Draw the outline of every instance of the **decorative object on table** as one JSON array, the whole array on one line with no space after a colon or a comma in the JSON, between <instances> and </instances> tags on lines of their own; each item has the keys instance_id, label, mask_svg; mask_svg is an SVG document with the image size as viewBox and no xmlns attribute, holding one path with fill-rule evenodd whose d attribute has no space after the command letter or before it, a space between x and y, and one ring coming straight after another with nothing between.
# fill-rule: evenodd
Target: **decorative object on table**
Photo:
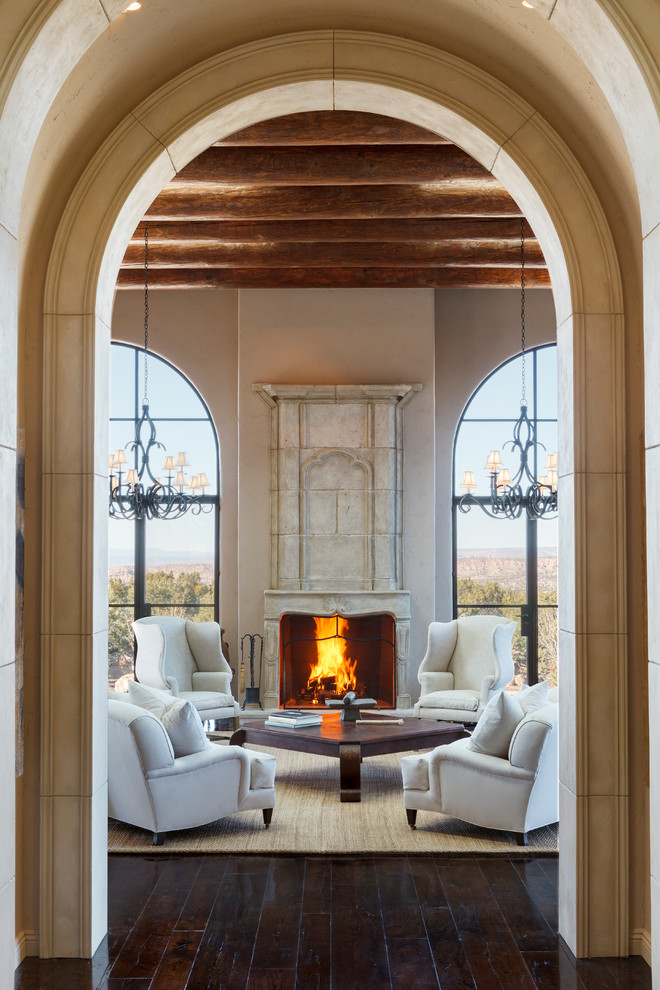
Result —
<instances>
[{"instance_id":1,"label":"decorative object on table","mask_svg":"<svg viewBox=\"0 0 660 990\"><path fill-rule=\"evenodd\" d=\"M448 720L466 723L477 723L489 699L507 685L514 675L511 643L516 623L500 616L477 615L461 617L445 623L433 622L429 625L427 651L419 667L418 677L421 687L420 700L414 705L414 715L418 718Z\"/></svg>"},{"instance_id":2,"label":"decorative object on table","mask_svg":"<svg viewBox=\"0 0 660 990\"><path fill-rule=\"evenodd\" d=\"M369 717L365 718L357 718L355 725L366 725L370 724L375 725L403 725L404 723L403 718L376 718Z\"/></svg>"},{"instance_id":3,"label":"decorative object on table","mask_svg":"<svg viewBox=\"0 0 660 990\"><path fill-rule=\"evenodd\" d=\"M341 710L341 720L347 722L357 722L360 716L360 710L364 708L373 708L377 706L377 700L370 698L356 698L355 692L350 691L341 699L326 699L326 705L331 708Z\"/></svg>"},{"instance_id":4,"label":"decorative object on table","mask_svg":"<svg viewBox=\"0 0 660 990\"><path fill-rule=\"evenodd\" d=\"M234 729L238 727L240 709L231 692L232 671L222 651L220 625L215 622L194 622L178 616L148 616L134 621L133 628L137 643L135 667L136 679L141 683L190 701L198 711L203 722L222 719L233 719Z\"/></svg>"},{"instance_id":5,"label":"decorative object on table","mask_svg":"<svg viewBox=\"0 0 660 990\"><path fill-rule=\"evenodd\" d=\"M294 728L299 727L313 726L322 724L322 717L318 714L312 711L287 710L285 711L278 711L271 713L267 719L265 724L269 726Z\"/></svg>"},{"instance_id":6,"label":"decorative object on table","mask_svg":"<svg viewBox=\"0 0 660 990\"><path fill-rule=\"evenodd\" d=\"M258 634L245 634L241 639L241 679L244 684L245 666L245 658L244 651L245 641L249 639L249 652L250 684L245 687L245 697L241 709L245 709L246 705L256 705L263 710L263 706L260 699L260 687L262 674L263 654L263 637ZM255 686L255 661L256 645L257 639L259 642L259 684Z\"/></svg>"},{"instance_id":7,"label":"decorative object on table","mask_svg":"<svg viewBox=\"0 0 660 990\"><path fill-rule=\"evenodd\" d=\"M156 428L149 412L148 387L148 329L149 313L148 290L148 224L145 223L144 286L144 393L141 418L135 424L134 438L109 457L109 514L111 518L132 520L145 518L170 519L179 518L191 509L194 514L210 510L216 501L216 496L205 496L205 489L210 484L204 472L186 479L184 468L190 465L185 451L179 452L176 460L166 452L164 444L156 440ZM165 458L162 470L166 473L166 481L155 476L150 463L150 456L154 448L161 448ZM135 462L131 468L126 457L125 450L129 448Z\"/></svg>"},{"instance_id":8,"label":"decorative object on table","mask_svg":"<svg viewBox=\"0 0 660 990\"><path fill-rule=\"evenodd\" d=\"M555 518L559 504L557 500L558 464L556 452L547 455L545 466L546 474L537 479L537 449L546 447L536 438L536 431L527 414L525 351L525 286L524 219L521 219L521 363L522 389L520 415L513 429L513 439L505 442L503 448L509 446L519 455L519 462L513 477L503 463L498 450L494 450L489 453L485 467L490 479L490 495L486 496L472 494L472 489L477 487L473 471L464 471L461 487L467 491L458 504L461 512L468 513L473 505L478 505L489 517L497 519L519 519L524 509L529 519L546 518Z\"/></svg>"}]
</instances>

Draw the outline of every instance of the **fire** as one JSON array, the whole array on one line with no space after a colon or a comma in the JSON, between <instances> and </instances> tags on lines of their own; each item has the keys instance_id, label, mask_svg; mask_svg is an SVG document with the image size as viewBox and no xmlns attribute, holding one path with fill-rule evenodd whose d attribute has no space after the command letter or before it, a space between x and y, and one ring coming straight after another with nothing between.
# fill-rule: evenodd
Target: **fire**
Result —
<instances>
[{"instance_id":1,"label":"fire","mask_svg":"<svg viewBox=\"0 0 660 990\"><path fill-rule=\"evenodd\" d=\"M318 617L314 619L316 627L317 643L317 663L312 667L307 684L308 688L315 691L324 690L343 695L350 690L355 690L357 683L356 672L357 662L346 658L346 641L339 636L344 635L348 628L348 621L337 616L326 618Z\"/></svg>"}]
</instances>

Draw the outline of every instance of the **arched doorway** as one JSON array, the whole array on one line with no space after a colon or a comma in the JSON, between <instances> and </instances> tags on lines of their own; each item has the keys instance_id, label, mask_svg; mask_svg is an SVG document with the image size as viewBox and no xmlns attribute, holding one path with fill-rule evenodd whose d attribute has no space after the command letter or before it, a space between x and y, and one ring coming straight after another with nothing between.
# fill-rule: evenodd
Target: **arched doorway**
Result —
<instances>
[{"instance_id":1,"label":"arched doorway","mask_svg":"<svg viewBox=\"0 0 660 990\"><path fill-rule=\"evenodd\" d=\"M436 100L416 94L409 80L405 88L399 80L416 74L418 57L432 58L428 50L368 37L363 43L362 55L378 66L369 83L351 81L352 70L334 87L311 78L278 91L279 111L333 106L356 110L380 109L395 89L397 109L410 119L453 138L458 129L462 146L490 165L517 198L537 232L550 266L558 312L564 400L568 399L595 337L601 360L611 369L620 361L619 277L612 252L604 252L596 282L573 261L608 244L607 224L592 197L582 195L580 170L565 149L554 161L559 173L554 191L563 189L571 208L565 212L557 202L543 203L543 176L550 150L544 141L547 129L532 117L506 141L506 150L476 125L478 100L473 87L471 105L447 111L439 87L455 83L466 67L438 62ZM69 206L71 222L62 228L51 260L47 312L96 312L95 320L86 316L83 335L97 340L98 375L103 375L108 303L125 244L142 212L173 170L160 142L152 142L150 151L137 158L119 132L99 155L93 172L117 175L90 215L90 188L81 186ZM598 649L602 666L602 640L610 641L608 680L619 683L625 656L625 608L615 605L618 593L614 583L590 601L588 590L595 578L588 546L583 553L566 550L566 560L579 560L579 568L563 573L566 612L562 649L576 658L568 667L567 701L579 693L582 707L589 701L580 671L586 670L592 650ZM589 469L599 444L610 454L622 438L604 430L602 437L590 439L588 464L585 450L564 436L564 491L568 492L564 514L565 539L575 541L576 534L586 532L613 561L621 554L624 534L620 524L622 491L614 472ZM226 55L220 63L211 61L195 81L216 95L199 110L199 95L191 93L187 114L171 103L171 86L161 91L157 112L169 116L170 156L186 160L233 126L238 112L252 122L265 117L275 96L257 68L259 51L239 52L243 69L252 59L259 78L253 95L226 102ZM603 918L592 900L588 915L574 916L568 905L584 903L598 881L588 862L568 846L563 858L564 882L574 893L563 907L562 928L577 953L622 951L627 928L621 914ZM579 773L594 742L587 717L580 722L575 748L566 752L563 769L563 817L566 834L586 843L596 820L591 816L588 783ZM599 817L599 835L609 846L613 885L623 882L627 868L627 827L625 815L607 815L608 835L602 838L603 818ZM55 553L62 539L73 539L91 556L99 550L88 529L74 525L75 533L46 528L46 554ZM608 376L610 386L586 397L590 416L599 403L622 410L623 398L615 375ZM586 530L583 495L602 491L605 484L609 494L597 517ZM626 746L624 699L618 695L616 750L611 755L616 767ZM479 81L492 118L497 116L501 95L484 75ZM610 793L600 795L601 805L622 806L621 782L616 773L610 775ZM282 38L278 53L282 68L292 59L298 64L301 48ZM86 390L87 415L98 415L102 388ZM588 311L604 308L612 312L595 320L574 308L576 293ZM44 843L56 844L58 832L50 822L45 822ZM45 400L48 408L62 400L57 381ZM98 790L80 802L101 810L102 799ZM52 449L58 449L59 420L52 419ZM46 871L44 895L50 900L54 876ZM539 146L536 156L523 148L532 135ZM55 766L60 758L56 742L46 756ZM607 303L603 296L602 271L608 272ZM345 75L337 65L342 46L335 47L335 73ZM65 363L67 343L63 340L58 365ZM574 409L565 422L575 423L582 411ZM91 452L81 454L80 471L86 475L85 463ZM109 231L105 244L98 242L98 229ZM576 716L568 706L563 717L573 724ZM571 614L569 605L577 600L586 605ZM604 345L603 320L612 324ZM80 844L95 842L92 829ZM391 71L395 55L398 73ZM53 706L50 718L60 717Z\"/></svg>"},{"instance_id":2,"label":"arched doorway","mask_svg":"<svg viewBox=\"0 0 660 990\"><path fill-rule=\"evenodd\" d=\"M107 3L103 5L107 14L98 12L98 19L92 24L93 18L71 20L68 26L67 44L54 46L52 33L44 29L45 18L53 12L60 13L56 8L63 5L50 5L47 12L41 9L40 13L41 21L38 17L29 23L29 38L25 37L21 38L21 45L17 45L12 55L10 83L16 83L10 97L5 106L10 112L5 115L8 154L3 157L11 180L4 187L3 205L11 204L3 212L4 229L0 232L2 241L1 246L6 263L3 267L8 291L6 312L9 326L13 327L16 317L16 295L14 291L18 252L15 241L18 224L18 213L21 197L22 182L38 130L49 102L65 78L67 73L94 38L99 36L107 26L108 20L120 13L124 4ZM569 877L566 888L568 892L564 909L568 914L567 926L573 931L579 931L580 935L575 945L580 954L589 952L596 953L601 946L604 951L625 951L626 931L625 903L627 896L627 887L625 869L625 864L620 856L612 863L609 856L610 846L607 836L603 841L603 850L596 843L591 847L581 839L579 853L580 857L589 858L589 862L584 868L589 872L596 872L599 861L608 862L608 869L601 874L601 885L591 889L582 876ZM631 22L625 15L625 10L622 5L606 4L601 5L591 4L581 5L580 11L571 11L569 17L565 16L564 5L560 4L551 7L540 4L542 16L549 17L554 10L557 16L553 16L553 23L580 51L584 50L584 60L592 66L597 77L607 83L608 69L607 59L608 45L604 43L599 46L597 55L594 56L594 51L586 51L589 47L591 38L614 40L619 47L621 56L619 64L629 70L633 59L624 45L629 44L635 53L635 58L653 87L654 74L649 62L648 53L643 47L635 46L639 38L631 28ZM657 235L657 217L653 216L656 209L653 199L653 190L658 187L653 181L646 182L646 178L654 175L655 161L655 137L657 121L647 114L645 118L648 126L640 126L638 135L629 133L630 128L636 129L641 116L637 113L631 114L627 111L631 104L639 107L643 105L646 110L651 102L650 93L643 82L637 64L633 64L633 69L621 87L616 99L612 98L612 104L626 133L629 144L634 153L635 166L640 186L644 186L648 194L644 199L644 233L646 234L645 251L650 272L655 270L654 259L660 251L660 239ZM42 917L42 947L44 954L52 953L54 944L52 936L56 935L57 951L66 954L75 955L89 952L89 947L97 941L102 927L102 920L90 925L89 920L91 916L91 881L89 877L90 862L89 853L90 848L88 841L85 854L72 871L74 894L72 901L74 908L67 920L68 927L75 929L73 937L62 940L62 932L51 931L52 899L56 894L59 898L59 887L57 881L47 875L52 863L52 850L47 840L49 832L45 830L42 854L43 890L44 913ZM567 321L571 312L570 308L560 313L560 321L564 329L564 343L570 353L580 348L586 342L584 321L590 324L591 338L594 344L594 353L600 355L596 339L599 335L596 327L597 317L605 313L607 317L606 322L599 325L599 330L606 336L611 332L619 338L621 334L621 327L613 329L615 321L610 318L622 313L622 308L617 291L610 276L610 259L601 269L607 273L604 282L610 288L605 291L605 301L601 306L599 297L587 294L587 298L581 292L582 276L577 272L573 286L575 306L574 310L578 317L577 321L581 336L579 341L568 340L572 333L572 327ZM621 827L625 828L625 813L627 789L625 747L618 765L614 772L616 783L613 788L611 782L613 762L610 748L607 753L607 765L595 780L593 788L589 789L589 793L600 800L604 795L608 799L601 801L600 814L605 810L608 814L620 806L624 821ZM64 790L54 779L53 760L47 760L44 769L44 798L42 812L45 820L56 814L53 796L58 795L72 796L76 802L78 797L87 797L90 792L88 787L67 784ZM92 340L94 335L87 332L93 320L89 316L94 307L90 305L90 295L86 292L84 302L70 312L66 307L52 311L64 315L71 312L77 314L66 327L63 318L59 319L59 333L78 332L80 324L86 322L84 339ZM504 110L492 107L492 115L478 100L476 104L484 110L478 122L488 129L487 122L490 116L493 121L498 121L501 125L497 130L500 141L505 142L515 128ZM47 595L44 608L46 619L46 638L45 645L46 657L44 683L48 686L51 671L49 653L55 646L55 642L50 638L53 633L51 620L53 612L53 603ZM568 398L575 393L573 386L585 397L585 402L590 406L590 395L583 392L585 373L584 355L576 369L565 367L566 380L571 382ZM617 740L625 736L625 715L622 724L618 717L619 710L626 708L625 690L627 679L620 662L615 659L613 664L620 675L617 685L617 689L622 685L623 693L615 711ZM543 173L542 162L543 156L537 147L527 148L526 138L532 132L528 131L520 144L525 146L522 158L526 160L528 150L530 161L537 163L535 173L538 180L538 185L552 196L541 178ZM596 942L589 936L589 902L596 903L599 899L608 900L609 910L602 909L607 916L603 928L600 924L600 919L595 918L593 932L596 937ZM653 407L649 407L649 431L647 439L649 450L649 468L653 477L657 448L655 443L656 417ZM414 92L426 94L434 88L432 84L429 89L426 73L420 66L419 72L410 72L403 89L409 84ZM616 376L612 364L616 365L617 373L620 373L621 365L616 360L612 361L611 340L606 346L602 356L608 361L608 388L613 388L620 401L622 385L620 380L613 385L609 379ZM589 760L582 760L579 770L572 772L572 780L583 798L587 793L583 785L590 774ZM620 438L613 448L616 454L614 475L610 474L610 483L622 481L625 473L625 463L622 456L622 442ZM4 392L6 407L11 410L14 392L13 361L9 360L6 365L7 377L7 388ZM585 265L588 257L597 269L601 266L602 252L609 253L609 245L602 243L592 255L588 250L580 253ZM35 88L32 83L34 71L46 63L54 70L48 76L46 84L42 87ZM82 800L78 802L78 809L86 808L82 816L77 812L73 813L74 823L84 820L84 828L89 829L90 802ZM550 146L543 146L546 153L545 162L549 171L554 173L556 161L554 143L550 139ZM115 199L121 169L118 169L113 193L113 180L109 182L107 199L103 199L106 207ZM580 718L584 711L584 694L585 686L583 682L580 696L576 701L576 707L571 711L570 724L575 723L575 710L580 711ZM618 619L621 615L621 608L625 608L625 587L618 586L614 594L614 601L622 607L618 609ZM25 109L30 109L30 122L26 128L19 127L16 122L21 112L22 102ZM579 436L581 428L586 427L585 410L581 409L576 426L578 446L583 444L584 438ZM654 316L657 305L657 301L651 292L648 303L649 328L653 325ZM340 58L337 63L340 77L342 73L348 75L354 70L359 76L362 67L348 67ZM562 191L560 198L566 211L570 208L569 203L571 196L566 185L560 181ZM578 609L585 610L585 597L584 590L588 581L587 576L581 575L582 591L578 597ZM91 745L90 747L87 726L82 737L85 741L83 758L89 766ZM454 107L453 89L450 87L437 96L441 103L444 99ZM580 804L579 813L582 818L590 818L589 802L582 800ZM11 720L3 722L6 729L7 752L11 750L12 742L12 734L10 730ZM651 528L649 547L653 554L657 548L657 533ZM635 281L635 275L628 272L629 294L640 288ZM571 894L575 889L576 883L580 890L577 909L570 901ZM572 254L569 258L569 269L572 274L579 265L577 256ZM606 638L600 645L608 649L612 644L612 634L606 630L604 634ZM50 333L58 324L58 318L48 319L48 328L47 339L50 339ZM611 16L617 17L617 30L615 31L612 22L608 21L603 11L606 7ZM591 21L594 15L598 16L599 27L601 32L594 35ZM620 74L616 73L616 77L609 80L608 90L619 86ZM622 512L612 530L620 534L621 528L624 524ZM325 87L324 106L331 106L330 87ZM7 451L13 448L13 435L10 427L7 436ZM581 663L577 666L583 679L588 676L586 664ZM120 231L120 245L116 248L119 252L128 234L127 230ZM651 348L648 355L649 367L654 368L655 351ZM588 199L591 194L585 187L578 195L578 200ZM77 561L80 557L80 540L76 540L74 548L74 556ZM170 174L168 162L163 159L161 163L163 176ZM13 493L5 494L5 501L11 511L13 503ZM612 463L612 450L602 452L608 454L601 462L605 464ZM11 841L12 831L10 814L6 824L7 834ZM62 815L66 814L63 800L60 804L59 824L63 823ZM325 79L329 79L331 74L329 61L322 74ZM101 237L103 241L112 224L97 228L103 231ZM152 148L147 158L155 161L158 156ZM8 343L10 359L13 353L11 333ZM617 504L621 507L622 493L616 490ZM620 405L613 405L614 416L619 416ZM100 6L90 3L85 5L85 14L89 13L87 9ZM388 88L385 94L388 98L393 95L394 89ZM433 73L435 67L434 62L425 63ZM609 499L612 489L602 495L603 500ZM615 795L621 795L621 803L610 799ZM85 774L81 775L75 770L76 781L84 778ZM32 251L31 259L36 265L40 264ZM15 141L15 135L20 132L22 139L19 143ZM135 182L130 182L124 189L134 189ZM51 474L49 461L45 469L46 476ZM91 570L86 562L86 577L91 576ZM236 83L240 93L240 81L234 77L232 82ZM369 75L370 67L364 69L363 78ZM54 27L62 29L62 17ZM138 168L133 177L137 183L137 176L142 173ZM8 928L7 944L11 941L12 934ZM620 563L625 561L625 553L618 557ZM648 879L648 874L642 862L641 869ZM594 816L597 812L595 800L592 804ZM92 297L94 297L93 287L96 283L95 276L92 280ZM612 930L619 933L615 939L611 938ZM593 277L593 273L583 273L585 278ZM33 876L33 887L39 886L37 880ZM598 543L598 532L593 532L593 537ZM48 745L48 735L46 730L44 738L46 745ZM92 652L90 647L85 654L91 658ZM49 554L47 552L45 562L47 571ZM641 755L645 759L648 750L644 749ZM190 119L193 123L197 119L193 113ZM30 325L35 328L39 324L38 320ZM573 653L569 648L568 656L572 659ZM11 920L11 911L4 915ZM91 357L89 349L86 354L87 360ZM597 408L592 410L597 418L598 414ZM614 637L620 637L623 633L614 633ZM97 843L97 853L103 843ZM74 907L78 904L82 904L82 910ZM96 179L102 182L102 177L97 174ZM80 473L89 477L90 471ZM91 269L98 263L92 260ZM143 194L139 191L135 194L138 198ZM70 220L74 214L70 212L67 215ZM99 465L99 477L102 481L101 469ZM139 157L136 147L132 151ZM172 131L175 140L178 132ZM47 715L49 710L47 705L44 713ZM282 77L278 77L278 84L282 82ZM537 122L540 126L543 122L538 118ZM613 659L609 658L607 662L611 665ZM604 891L606 898L599 897ZM582 180L576 179L578 187ZM658 889L656 884L653 890L657 893ZM649 338L652 344L652 334L649 333ZM572 437L567 439L572 446ZM655 684L655 689L660 688L660 684ZM620 535L617 546L621 546ZM83 237L80 243L87 243ZM580 532L587 532L584 526ZM625 577L619 582L625 584ZM606 627L598 627L601 632ZM11 414L8 421L11 427ZM590 466L596 463L591 459ZM653 774L657 768L652 766ZM46 24L49 29L54 25ZM392 104L392 110L398 109ZM94 252L94 257L98 258L98 254ZM24 101L29 92L29 99ZM102 283L108 286L107 280ZM619 16L623 9L623 17ZM612 599L610 595L608 607ZM7 518L12 514L8 511ZM105 208L101 212L105 215ZM98 340L102 340L102 333ZM655 628L651 631L655 635ZM88 919L81 922L81 918ZM506 120L510 126L505 125ZM88 647L92 646L90 640ZM532 139L532 145L536 144ZM96 191L100 193L100 187ZM8 641L12 638L8 635ZM285 80L290 81L290 77Z\"/></svg>"}]
</instances>

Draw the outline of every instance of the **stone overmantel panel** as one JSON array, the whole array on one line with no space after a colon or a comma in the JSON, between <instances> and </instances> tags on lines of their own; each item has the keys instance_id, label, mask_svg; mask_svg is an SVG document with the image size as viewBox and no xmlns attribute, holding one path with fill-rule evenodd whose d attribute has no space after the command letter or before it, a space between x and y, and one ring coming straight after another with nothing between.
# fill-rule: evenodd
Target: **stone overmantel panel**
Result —
<instances>
[{"instance_id":1,"label":"stone overmantel panel","mask_svg":"<svg viewBox=\"0 0 660 990\"><path fill-rule=\"evenodd\" d=\"M273 589L296 591L340 588L344 591L390 591L402 589L403 409L421 388L420 384L363 385L279 385L259 383L251 387L271 407L271 552Z\"/></svg>"}]
</instances>

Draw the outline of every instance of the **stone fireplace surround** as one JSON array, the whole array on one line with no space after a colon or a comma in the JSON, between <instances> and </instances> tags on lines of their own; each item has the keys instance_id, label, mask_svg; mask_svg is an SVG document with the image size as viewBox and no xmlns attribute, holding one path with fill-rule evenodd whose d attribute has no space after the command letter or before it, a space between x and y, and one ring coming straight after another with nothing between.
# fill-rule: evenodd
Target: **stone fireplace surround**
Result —
<instances>
[{"instance_id":1,"label":"stone fireplace surround","mask_svg":"<svg viewBox=\"0 0 660 990\"><path fill-rule=\"evenodd\" d=\"M403 531L403 409L421 388L419 384L336 386L258 384L251 387L271 407L271 562L272 588L264 591L264 667L262 677L262 698L265 708L280 707L280 621L284 614L349 617L379 613L391 614L395 621L396 651L395 691L397 708L411 708L412 702L408 687L408 661L410 622L410 593L402 587Z\"/></svg>"}]
</instances>

